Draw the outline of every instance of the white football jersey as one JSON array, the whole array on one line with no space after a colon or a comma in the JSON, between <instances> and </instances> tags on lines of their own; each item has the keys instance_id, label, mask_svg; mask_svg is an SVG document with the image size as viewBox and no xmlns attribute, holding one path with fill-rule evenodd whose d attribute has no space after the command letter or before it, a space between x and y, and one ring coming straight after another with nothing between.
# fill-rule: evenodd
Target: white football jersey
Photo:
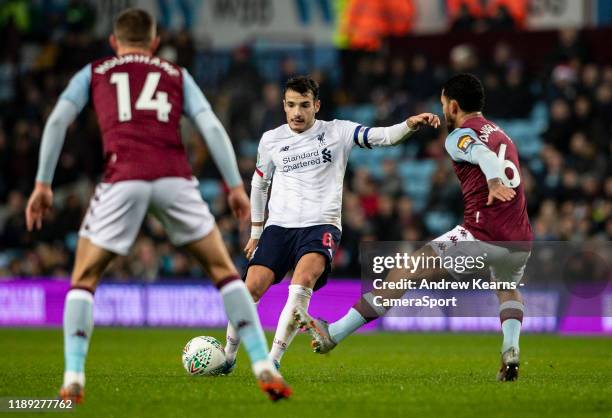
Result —
<instances>
[{"instance_id":1,"label":"white football jersey","mask_svg":"<svg viewBox=\"0 0 612 418\"><path fill-rule=\"evenodd\" d=\"M387 145L368 137L369 129L354 122L341 120L325 121L317 120L310 129L302 133L295 133L285 124L263 134L259 146L256 173L267 181L272 180L271 195L268 206L269 214L266 225L275 225L287 228L307 227L324 224L332 224L341 230L341 215L343 182L348 159L352 147L356 145L369 148L373 145Z\"/></svg>"}]
</instances>

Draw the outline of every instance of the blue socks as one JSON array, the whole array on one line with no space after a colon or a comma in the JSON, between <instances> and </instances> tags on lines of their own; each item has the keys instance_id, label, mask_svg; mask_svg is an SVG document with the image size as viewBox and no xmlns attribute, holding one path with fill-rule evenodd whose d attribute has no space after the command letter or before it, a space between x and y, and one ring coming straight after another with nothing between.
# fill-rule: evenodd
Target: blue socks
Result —
<instances>
[{"instance_id":1,"label":"blue socks","mask_svg":"<svg viewBox=\"0 0 612 418\"><path fill-rule=\"evenodd\" d=\"M519 347L519 339L521 328L521 322L516 319L506 319L502 324L503 337L503 341L501 350L502 354L510 348L515 347L518 351Z\"/></svg>"},{"instance_id":2,"label":"blue socks","mask_svg":"<svg viewBox=\"0 0 612 418\"><path fill-rule=\"evenodd\" d=\"M222 296L228 318L233 327L236 329L253 365L254 372L258 375L261 370L273 367L271 362L268 357L268 345L252 298L243 282L238 278L225 283L219 288Z\"/></svg>"},{"instance_id":3,"label":"blue socks","mask_svg":"<svg viewBox=\"0 0 612 418\"><path fill-rule=\"evenodd\" d=\"M367 322L359 312L355 309L351 308L346 315L334 323L330 324L329 329L330 335L334 342L338 343L352 333L362 326Z\"/></svg>"},{"instance_id":4,"label":"blue socks","mask_svg":"<svg viewBox=\"0 0 612 418\"><path fill-rule=\"evenodd\" d=\"M503 335L503 341L501 351L503 353L513 346L519 351L519 340L524 312L524 304L515 300L510 300L501 304L499 308L500 318Z\"/></svg>"},{"instance_id":5,"label":"blue socks","mask_svg":"<svg viewBox=\"0 0 612 418\"><path fill-rule=\"evenodd\" d=\"M78 383L84 386L85 379L84 375L85 363L87 353L90 339L93 331L93 294L88 291L80 289L72 289L67 293L65 302L63 323L64 335L65 370L64 379L64 386L74 383Z\"/></svg>"}]
</instances>

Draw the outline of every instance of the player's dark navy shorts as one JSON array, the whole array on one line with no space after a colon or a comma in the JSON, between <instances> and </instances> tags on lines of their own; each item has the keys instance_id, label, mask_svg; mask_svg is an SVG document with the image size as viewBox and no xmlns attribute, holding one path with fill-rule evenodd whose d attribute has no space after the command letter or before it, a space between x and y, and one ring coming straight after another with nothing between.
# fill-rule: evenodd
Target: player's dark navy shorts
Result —
<instances>
[{"instance_id":1,"label":"player's dark navy shorts","mask_svg":"<svg viewBox=\"0 0 612 418\"><path fill-rule=\"evenodd\" d=\"M336 226L326 224L302 228L285 228L274 225L267 226L263 232L253 256L247 267L254 265L263 265L273 270L275 276L274 284L281 282L289 270L294 269L301 257L308 253L321 253L326 259L326 265L313 290L317 290L325 285L331 268L331 263L341 238L341 232Z\"/></svg>"}]
</instances>

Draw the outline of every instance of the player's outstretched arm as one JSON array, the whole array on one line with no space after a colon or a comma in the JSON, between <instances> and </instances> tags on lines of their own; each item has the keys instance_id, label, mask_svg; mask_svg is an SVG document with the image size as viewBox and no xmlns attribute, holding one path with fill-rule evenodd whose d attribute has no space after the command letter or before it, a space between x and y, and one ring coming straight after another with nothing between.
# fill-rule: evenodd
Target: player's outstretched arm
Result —
<instances>
[{"instance_id":1,"label":"player's outstretched arm","mask_svg":"<svg viewBox=\"0 0 612 418\"><path fill-rule=\"evenodd\" d=\"M423 126L431 126L437 129L440 124L440 120L438 116L432 113L423 113L418 115L412 116L405 121L398 124L387 127L374 127L370 128L361 126L357 126L354 130L352 138L354 143L360 147L364 148L372 148L372 146L395 146L402 143Z\"/></svg>"},{"instance_id":2,"label":"player's outstretched arm","mask_svg":"<svg viewBox=\"0 0 612 418\"><path fill-rule=\"evenodd\" d=\"M89 99L89 88L91 76L89 64L74 76L67 87L62 93L58 101L47 120L44 128L41 142L35 188L30 197L26 209L26 226L29 232L35 228L41 229L44 216L52 208L53 195L51 187L54 173L65 138L66 131L70 124L74 121Z\"/></svg>"}]
</instances>

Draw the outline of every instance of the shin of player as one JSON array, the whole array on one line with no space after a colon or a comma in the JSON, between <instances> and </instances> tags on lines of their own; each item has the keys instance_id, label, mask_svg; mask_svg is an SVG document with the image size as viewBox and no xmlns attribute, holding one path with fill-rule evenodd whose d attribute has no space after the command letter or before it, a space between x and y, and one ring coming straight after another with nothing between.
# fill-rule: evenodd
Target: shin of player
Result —
<instances>
[{"instance_id":1,"label":"shin of player","mask_svg":"<svg viewBox=\"0 0 612 418\"><path fill-rule=\"evenodd\" d=\"M501 350L502 354L512 348L519 352L519 341L524 311L524 307L521 295L518 290L510 290L506 291L498 291L497 294L499 302L499 314L503 336L503 340Z\"/></svg>"}]
</instances>

